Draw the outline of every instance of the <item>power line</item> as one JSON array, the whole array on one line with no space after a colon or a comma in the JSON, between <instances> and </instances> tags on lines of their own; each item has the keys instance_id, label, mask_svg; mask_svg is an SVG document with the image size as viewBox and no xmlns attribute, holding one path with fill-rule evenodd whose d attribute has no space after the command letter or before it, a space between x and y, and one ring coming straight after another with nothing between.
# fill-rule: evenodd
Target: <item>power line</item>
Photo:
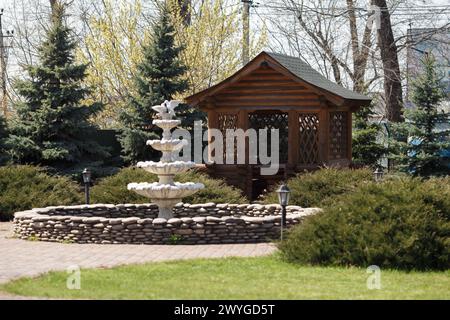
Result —
<instances>
[{"instance_id":1,"label":"power line","mask_svg":"<svg viewBox=\"0 0 450 320\"><path fill-rule=\"evenodd\" d=\"M302 8L302 10L298 9L276 7L280 11L276 11L264 12L260 11L259 10L260 14L266 15L287 16L295 14L300 12L303 14L307 14L311 13L318 14L325 16L337 18L346 15L350 10L345 10L341 12L332 13L328 13L310 8ZM400 12L395 11L390 13L391 16L412 16L435 15L450 15L450 6L448 9L435 11L431 10L427 11L415 11L413 10L408 12L404 12L400 11ZM256 6L255 9L266 8L270 7L264 6ZM364 10L359 12L370 12L364 9ZM269 9L273 9L272 5ZM325 10L323 7L321 10Z\"/></svg>"},{"instance_id":2,"label":"power line","mask_svg":"<svg viewBox=\"0 0 450 320\"><path fill-rule=\"evenodd\" d=\"M391 16L421 16L433 14L436 15L450 15L450 10L449 12L435 13L428 12L430 13L419 12L405 13L391 14ZM262 15L267 15L290 16L296 13L294 12L263 12L259 11ZM336 15L330 14L323 14L324 16L333 17L339 17L345 15L343 14ZM319 12L303 12L306 14L314 13L318 14L322 14Z\"/></svg>"},{"instance_id":3,"label":"power line","mask_svg":"<svg viewBox=\"0 0 450 320\"><path fill-rule=\"evenodd\" d=\"M446 9L450 8L450 5L427 5L425 6L413 6L409 7L405 6L398 6L393 8L396 10L414 10L419 9L417 10L429 9L433 10ZM262 7L278 9L283 9L298 10L299 7L280 4L262 4L258 2L254 2L253 7ZM348 7L342 7L332 6L334 7L324 6L314 8L303 4L302 3L301 8L312 9L336 10L348 10ZM353 9L357 11L370 11L370 8L364 7L354 7ZM392 10L392 8L380 8L380 10Z\"/></svg>"},{"instance_id":4,"label":"power line","mask_svg":"<svg viewBox=\"0 0 450 320\"><path fill-rule=\"evenodd\" d=\"M300 7L296 7L281 5L275 5L255 3L253 5L254 8L260 8L275 9L293 12L297 12L300 11L305 12L310 11L327 15L331 15L333 13L327 14L318 10L328 11L332 11L341 12L345 13L351 11L345 7L323 7L315 8L303 5ZM392 9L386 8L380 8L379 11L387 11L394 15L398 12L403 13L416 12L423 13L427 11L430 12L437 13L446 11L450 10L450 5L444 5L440 6L426 6L404 7L396 7ZM369 8L356 7L352 10L363 12L370 12L373 11Z\"/></svg>"}]
</instances>

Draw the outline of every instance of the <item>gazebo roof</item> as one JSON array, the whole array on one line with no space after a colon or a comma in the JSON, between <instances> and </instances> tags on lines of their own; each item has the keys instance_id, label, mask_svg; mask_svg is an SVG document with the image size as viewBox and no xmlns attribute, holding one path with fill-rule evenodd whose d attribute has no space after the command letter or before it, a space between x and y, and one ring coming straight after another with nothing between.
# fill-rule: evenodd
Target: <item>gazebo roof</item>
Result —
<instances>
[{"instance_id":1,"label":"gazebo roof","mask_svg":"<svg viewBox=\"0 0 450 320\"><path fill-rule=\"evenodd\" d=\"M296 76L301 79L315 86L346 99L357 100L371 100L370 98L364 95L354 92L343 87L329 80L321 74L312 68L305 62L300 58L285 55L277 53L263 52L269 55Z\"/></svg>"},{"instance_id":2,"label":"gazebo roof","mask_svg":"<svg viewBox=\"0 0 450 320\"><path fill-rule=\"evenodd\" d=\"M263 51L232 76L213 86L207 89L190 96L185 99L188 103L195 104L204 99L215 94L235 82L240 81L238 80L256 68L254 67L259 67L262 62L268 62L295 80L303 82L318 90L341 98L342 99L363 105L370 104L371 98L347 89L329 80L311 67L300 58L289 56L282 54Z\"/></svg>"}]
</instances>

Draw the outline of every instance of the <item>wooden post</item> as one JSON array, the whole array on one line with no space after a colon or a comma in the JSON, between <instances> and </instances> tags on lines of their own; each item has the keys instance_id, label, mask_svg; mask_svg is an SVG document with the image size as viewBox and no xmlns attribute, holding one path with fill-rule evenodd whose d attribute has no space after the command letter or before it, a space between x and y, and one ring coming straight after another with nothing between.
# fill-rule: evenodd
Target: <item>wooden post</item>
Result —
<instances>
[{"instance_id":1,"label":"wooden post","mask_svg":"<svg viewBox=\"0 0 450 320\"><path fill-rule=\"evenodd\" d=\"M206 105L208 116L208 129L214 129L218 129L219 126L218 121L218 115L214 107L214 103L212 101L208 101ZM210 130L208 130L208 161L212 163L213 157L212 150L210 147L213 138L212 133Z\"/></svg>"},{"instance_id":2,"label":"wooden post","mask_svg":"<svg viewBox=\"0 0 450 320\"><path fill-rule=\"evenodd\" d=\"M320 99L319 123L319 162L322 164L328 164L329 160L329 130L330 122L329 111L327 107L326 102L323 96L321 96Z\"/></svg>"},{"instance_id":3,"label":"wooden post","mask_svg":"<svg viewBox=\"0 0 450 320\"><path fill-rule=\"evenodd\" d=\"M243 109L239 110L237 116L238 114L237 127L238 129L242 129L245 132L248 128L248 112L245 110L241 110ZM248 149L249 143L248 138L245 138L245 144L244 148L245 152L245 162L247 165L249 157L249 153ZM236 154L236 158L237 160L237 156Z\"/></svg>"},{"instance_id":4,"label":"wooden post","mask_svg":"<svg viewBox=\"0 0 450 320\"><path fill-rule=\"evenodd\" d=\"M248 113L246 110L240 109L238 112L238 128L243 129L244 131L248 129Z\"/></svg>"},{"instance_id":5,"label":"wooden post","mask_svg":"<svg viewBox=\"0 0 450 320\"><path fill-rule=\"evenodd\" d=\"M298 112L294 110L290 110L288 113L288 128L289 132L288 143L288 164L287 169L295 169L298 163L299 147L300 149L299 142L299 116Z\"/></svg>"},{"instance_id":6,"label":"wooden post","mask_svg":"<svg viewBox=\"0 0 450 320\"><path fill-rule=\"evenodd\" d=\"M253 166L249 162L249 141L247 136L244 141L246 142L244 147L245 151L245 165L238 165L238 168L242 168L243 172L242 173L245 180L242 185L242 189L247 197L251 200L253 185L252 186L253 174ZM245 132L249 127L248 114L247 110L240 109L238 112L238 120L237 127ZM237 155L236 158L237 160Z\"/></svg>"},{"instance_id":7,"label":"wooden post","mask_svg":"<svg viewBox=\"0 0 450 320\"><path fill-rule=\"evenodd\" d=\"M349 164L351 164L352 158L352 112L348 110L347 115L347 157L349 161Z\"/></svg>"}]
</instances>

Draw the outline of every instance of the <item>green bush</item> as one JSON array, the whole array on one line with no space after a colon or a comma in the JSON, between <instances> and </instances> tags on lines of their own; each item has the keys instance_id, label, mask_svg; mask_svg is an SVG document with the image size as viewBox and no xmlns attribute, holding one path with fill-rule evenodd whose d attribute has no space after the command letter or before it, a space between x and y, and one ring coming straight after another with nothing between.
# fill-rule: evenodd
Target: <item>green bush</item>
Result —
<instances>
[{"instance_id":1,"label":"green bush","mask_svg":"<svg viewBox=\"0 0 450 320\"><path fill-rule=\"evenodd\" d=\"M286 182L291 191L290 204L305 207L321 207L338 195L344 194L353 190L365 182L372 180L372 172L367 169L360 169L356 170L328 168L306 173L301 173ZM278 197L274 188L264 199L264 203L278 203Z\"/></svg>"},{"instance_id":2,"label":"green bush","mask_svg":"<svg viewBox=\"0 0 450 320\"><path fill-rule=\"evenodd\" d=\"M381 268L396 268L409 270L450 269L450 179L433 179L426 181L410 178L395 178L381 183L370 182L351 193L342 195L324 208L323 212L309 218L302 224L293 228L284 242L280 246L282 256L289 261L305 264L361 266L377 265Z\"/></svg>"},{"instance_id":3,"label":"green bush","mask_svg":"<svg viewBox=\"0 0 450 320\"><path fill-rule=\"evenodd\" d=\"M54 205L64 205L77 204L82 201L82 195L79 190L79 186L67 178L58 176L52 176L46 173L42 168L24 165L22 166L8 166L0 167L0 220L4 221L12 218L14 212L30 209L36 207L42 207Z\"/></svg>"},{"instance_id":4,"label":"green bush","mask_svg":"<svg viewBox=\"0 0 450 320\"><path fill-rule=\"evenodd\" d=\"M157 176L147 172L142 169L130 167L123 169L116 174L102 180L91 189L91 198L94 203L149 203L149 199L139 195L132 191L127 190L127 184L133 182L153 182L158 181ZM204 184L205 188L190 196L182 200L187 203L205 203L209 202L224 203L244 203L247 201L241 194L239 190L227 185L221 180L213 179L204 174L198 172L193 169L187 172L176 176L175 180L181 182L199 182Z\"/></svg>"}]
</instances>

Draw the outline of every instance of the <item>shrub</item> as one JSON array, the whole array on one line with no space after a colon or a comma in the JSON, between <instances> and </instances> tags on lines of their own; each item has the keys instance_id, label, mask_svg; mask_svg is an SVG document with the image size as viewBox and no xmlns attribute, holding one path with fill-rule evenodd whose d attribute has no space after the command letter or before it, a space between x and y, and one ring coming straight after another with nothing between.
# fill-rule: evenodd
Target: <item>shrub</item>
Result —
<instances>
[{"instance_id":1,"label":"shrub","mask_svg":"<svg viewBox=\"0 0 450 320\"><path fill-rule=\"evenodd\" d=\"M328 202L334 197L352 191L363 183L372 180L372 172L367 169L360 169L356 170L328 168L312 172L306 173L301 173L286 182L291 191L290 204L305 207L321 207ZM278 203L278 197L276 191L272 190L264 199L264 203Z\"/></svg>"},{"instance_id":2,"label":"shrub","mask_svg":"<svg viewBox=\"0 0 450 320\"><path fill-rule=\"evenodd\" d=\"M82 196L79 190L79 186L67 178L58 176L52 176L48 174L41 168L27 165L21 166L10 166L0 167L0 221L8 220L12 218L14 212L30 209L34 207L42 207L54 205L67 205L80 203L82 200Z\"/></svg>"},{"instance_id":3,"label":"shrub","mask_svg":"<svg viewBox=\"0 0 450 320\"><path fill-rule=\"evenodd\" d=\"M127 190L127 184L133 182L154 182L158 180L157 176L147 172L142 169L130 167L123 169L116 174L102 180L92 188L91 194L91 198L94 203L149 203L149 199L139 195L132 191ZM227 185L221 180L213 179L204 174L194 170L191 170L185 173L175 176L176 181L183 182L199 182L204 184L205 188L190 196L182 200L187 203L205 203L209 202L224 203L245 203L246 199L241 194L239 190Z\"/></svg>"},{"instance_id":4,"label":"shrub","mask_svg":"<svg viewBox=\"0 0 450 320\"><path fill-rule=\"evenodd\" d=\"M352 265L364 267L371 265L377 265L382 268L397 268L410 270L445 269L450 268L450 179L433 179L426 181L410 178L398 178L379 183L367 183L354 192L340 196L335 202L325 207L323 212L309 218L301 225L294 227L280 247L283 257L290 261L304 264L337 265Z\"/></svg>"}]
</instances>

